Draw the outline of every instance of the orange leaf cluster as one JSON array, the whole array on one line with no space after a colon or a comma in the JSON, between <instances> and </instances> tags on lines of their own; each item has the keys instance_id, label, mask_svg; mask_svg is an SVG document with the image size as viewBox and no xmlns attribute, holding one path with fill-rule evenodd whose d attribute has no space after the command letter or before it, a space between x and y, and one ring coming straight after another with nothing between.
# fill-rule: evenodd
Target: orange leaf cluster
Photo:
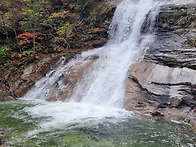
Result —
<instances>
[{"instance_id":1,"label":"orange leaf cluster","mask_svg":"<svg viewBox=\"0 0 196 147\"><path fill-rule=\"evenodd\" d=\"M58 17L65 18L65 16L70 12L68 11L63 10L63 11L55 13L56 12L52 13L53 14L49 17L52 18L57 18Z\"/></svg>"},{"instance_id":2,"label":"orange leaf cluster","mask_svg":"<svg viewBox=\"0 0 196 147\"><path fill-rule=\"evenodd\" d=\"M22 45L28 44L32 43L33 39L33 33L27 32L25 32L21 34L16 37L16 38L20 39L20 42L17 44L21 46ZM45 38L39 36L43 35L39 32L37 32L35 33L35 37L37 40L41 40Z\"/></svg>"}]
</instances>

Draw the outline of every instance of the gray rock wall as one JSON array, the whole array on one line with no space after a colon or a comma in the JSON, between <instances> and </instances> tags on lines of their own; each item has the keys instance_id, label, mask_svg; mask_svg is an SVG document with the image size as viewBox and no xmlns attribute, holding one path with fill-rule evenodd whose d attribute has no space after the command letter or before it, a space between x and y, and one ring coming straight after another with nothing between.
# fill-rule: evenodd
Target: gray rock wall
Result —
<instances>
[{"instance_id":1,"label":"gray rock wall","mask_svg":"<svg viewBox=\"0 0 196 147\"><path fill-rule=\"evenodd\" d=\"M162 7L155 24L156 36L155 41L145 55L143 59L137 62L130 67L129 76L127 80L125 101L124 102L124 106L126 109L134 111L146 116L159 119L174 120L190 124L196 130L196 4L191 5L175 6L170 5Z\"/></svg>"}]
</instances>

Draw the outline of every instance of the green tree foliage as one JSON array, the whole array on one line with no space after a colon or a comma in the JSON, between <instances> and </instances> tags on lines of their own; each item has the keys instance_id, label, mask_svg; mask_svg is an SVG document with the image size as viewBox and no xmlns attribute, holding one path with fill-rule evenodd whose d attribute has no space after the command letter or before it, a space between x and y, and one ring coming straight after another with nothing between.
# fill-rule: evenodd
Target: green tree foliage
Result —
<instances>
[{"instance_id":1,"label":"green tree foliage","mask_svg":"<svg viewBox=\"0 0 196 147\"><path fill-rule=\"evenodd\" d=\"M4 47L0 47L0 63L3 64L6 60L7 51L9 50L8 47L2 46Z\"/></svg>"},{"instance_id":2,"label":"green tree foliage","mask_svg":"<svg viewBox=\"0 0 196 147\"><path fill-rule=\"evenodd\" d=\"M11 27L11 23L10 19L13 14L11 11L7 11L7 10L10 6L10 4L8 0L7 2L5 1L0 3L0 7L2 7L0 13L0 26L2 26L4 33L4 34L6 37L8 48L10 48L10 42L9 38L8 31Z\"/></svg>"},{"instance_id":3,"label":"green tree foliage","mask_svg":"<svg viewBox=\"0 0 196 147\"><path fill-rule=\"evenodd\" d=\"M32 39L33 45L33 54L35 57L36 47L36 32L39 31L40 31L40 25L43 20L42 17L43 17L44 9L44 5L46 4L45 0L20 0L24 5L24 6L22 10L23 14L25 17L22 22L21 20L20 23L26 31L31 32L33 35Z\"/></svg>"},{"instance_id":4,"label":"green tree foliage","mask_svg":"<svg viewBox=\"0 0 196 147\"><path fill-rule=\"evenodd\" d=\"M25 56L22 56L24 51L31 52L31 55L38 55L38 51L44 53L58 52L60 47L61 51L67 51L68 48L91 48L91 41L97 39L96 34L101 31L100 26L94 21L97 21L96 17L100 15L100 14L99 7L95 4L99 1L91 0L28 0L1 0L0 3L0 46L7 46L8 49L10 49L8 53L8 58L13 59L23 58ZM36 33L40 33L41 36L36 36ZM42 36L42 40L38 38ZM100 8L101 10L104 6Z\"/></svg>"}]
</instances>

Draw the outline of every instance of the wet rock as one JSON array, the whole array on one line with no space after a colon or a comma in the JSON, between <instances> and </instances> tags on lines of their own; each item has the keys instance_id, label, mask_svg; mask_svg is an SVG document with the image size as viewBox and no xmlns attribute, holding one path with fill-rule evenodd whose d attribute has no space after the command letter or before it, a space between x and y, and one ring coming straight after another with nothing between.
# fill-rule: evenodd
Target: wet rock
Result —
<instances>
[{"instance_id":1,"label":"wet rock","mask_svg":"<svg viewBox=\"0 0 196 147\"><path fill-rule=\"evenodd\" d=\"M172 106L170 107L175 107L173 108L180 106L182 103L183 105L183 98L181 97L173 96L175 97L170 97L169 102L168 104Z\"/></svg>"},{"instance_id":2,"label":"wet rock","mask_svg":"<svg viewBox=\"0 0 196 147\"><path fill-rule=\"evenodd\" d=\"M157 116L155 117L160 116L164 116L164 114L159 113L161 112L155 111L157 112L153 112L152 115L153 116Z\"/></svg>"},{"instance_id":3,"label":"wet rock","mask_svg":"<svg viewBox=\"0 0 196 147\"><path fill-rule=\"evenodd\" d=\"M92 47L94 48L98 48L103 46L107 43L107 39L102 39L95 42L93 42Z\"/></svg>"},{"instance_id":4,"label":"wet rock","mask_svg":"<svg viewBox=\"0 0 196 147\"><path fill-rule=\"evenodd\" d=\"M134 111L142 115L157 119L175 120L184 123L190 124L194 130L196 127L196 49L194 44L188 43L188 40L196 40L196 28L194 24L196 20L195 13L196 15L196 4L191 4L193 5L179 6L170 5L162 7L155 24L156 36L154 41L145 54L144 58L134 64L130 68L126 86L126 93L124 103L124 107L128 110ZM144 29L143 33L145 33Z\"/></svg>"},{"instance_id":5,"label":"wet rock","mask_svg":"<svg viewBox=\"0 0 196 147\"><path fill-rule=\"evenodd\" d=\"M74 90L77 86L78 82L79 82L84 79L83 78L87 72L90 68L91 66L99 57L99 56L95 54L85 58L84 59L83 61L78 61L75 65L70 67L66 69L66 73L60 76L56 82L55 88L52 90L51 95L47 100L50 101L55 101L57 100L64 101L71 97L73 94ZM78 101L80 101L80 100L82 93L78 93L80 94L76 97L78 97ZM86 84L81 85L79 86L83 86L83 90L84 89L87 87ZM61 81L61 86L58 85L59 81Z\"/></svg>"},{"instance_id":6,"label":"wet rock","mask_svg":"<svg viewBox=\"0 0 196 147\"><path fill-rule=\"evenodd\" d=\"M4 97L3 101L11 101L15 100L15 98L11 96L7 96L5 97Z\"/></svg>"},{"instance_id":7,"label":"wet rock","mask_svg":"<svg viewBox=\"0 0 196 147\"><path fill-rule=\"evenodd\" d=\"M23 73L19 79L12 84L10 80L8 78L8 82L10 82L10 86L11 84L9 91L12 95L16 97L20 97L24 95L35 83L38 80L45 76L49 71L59 57L60 55L57 56L44 58L42 59L37 63L33 63L27 66L23 71Z\"/></svg>"},{"instance_id":8,"label":"wet rock","mask_svg":"<svg viewBox=\"0 0 196 147\"><path fill-rule=\"evenodd\" d=\"M115 7L123 1L121 0L106 0L109 4L110 6Z\"/></svg>"},{"instance_id":9,"label":"wet rock","mask_svg":"<svg viewBox=\"0 0 196 147\"><path fill-rule=\"evenodd\" d=\"M196 71L188 68L175 68L153 63L148 61L142 61L138 62L131 66L129 74L129 79L127 80L126 95L124 103L124 106L126 109L136 111L144 115L155 117L160 116L156 113L159 109L162 115L166 119L176 119L182 122L189 122L195 124L194 122L196 117L196 114L190 111L195 111L196 101L196 96L194 92L196 87L195 88L196 82ZM191 108L189 113L189 115L185 115L181 112L187 108ZM143 103L142 107L138 107L138 103L139 104ZM177 118L176 113L181 113ZM171 114L167 112L171 110ZM190 117L190 113L193 115Z\"/></svg>"},{"instance_id":10,"label":"wet rock","mask_svg":"<svg viewBox=\"0 0 196 147\"><path fill-rule=\"evenodd\" d=\"M156 28L156 37L154 43L145 56L145 59L156 63L165 65L171 67L178 67L182 68L185 67L193 69L196 69L196 48L192 42L192 41L196 40L196 24L195 26L196 18L195 16L196 12L196 3L191 5L174 6L170 5L161 7L161 11L158 16L156 20L155 26Z\"/></svg>"},{"instance_id":11,"label":"wet rock","mask_svg":"<svg viewBox=\"0 0 196 147\"><path fill-rule=\"evenodd\" d=\"M5 134L6 136L5 130L4 130L0 128L0 147L5 147L4 142L5 144L5 139L4 141L5 138Z\"/></svg>"},{"instance_id":12,"label":"wet rock","mask_svg":"<svg viewBox=\"0 0 196 147\"><path fill-rule=\"evenodd\" d=\"M89 56L84 60L95 60L99 58L100 57L96 54L94 54Z\"/></svg>"},{"instance_id":13,"label":"wet rock","mask_svg":"<svg viewBox=\"0 0 196 147\"><path fill-rule=\"evenodd\" d=\"M36 83L29 78L31 77L24 79L20 79L15 83L13 87L10 88L10 92L13 93L11 94L17 97L20 97L24 95L24 94Z\"/></svg>"}]
</instances>

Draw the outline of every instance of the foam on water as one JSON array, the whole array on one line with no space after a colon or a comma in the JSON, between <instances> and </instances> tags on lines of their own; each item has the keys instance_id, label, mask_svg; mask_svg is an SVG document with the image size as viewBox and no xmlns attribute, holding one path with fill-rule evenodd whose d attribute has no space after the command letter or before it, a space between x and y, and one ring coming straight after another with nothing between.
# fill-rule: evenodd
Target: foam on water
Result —
<instances>
[{"instance_id":1,"label":"foam on water","mask_svg":"<svg viewBox=\"0 0 196 147\"><path fill-rule=\"evenodd\" d=\"M165 3L168 4L173 4L180 5L185 4L196 3L196 0L169 0Z\"/></svg>"},{"instance_id":2,"label":"foam on water","mask_svg":"<svg viewBox=\"0 0 196 147\"><path fill-rule=\"evenodd\" d=\"M58 129L68 129L76 127L90 126L94 126L98 124L102 123L105 121L114 123L117 122L122 121L129 116L129 117L133 115L133 113L125 110L111 107L106 107L93 104L89 103L81 103L71 102L67 103L61 102L48 102L44 101L40 102L39 100L39 104L33 107L27 107L23 110L25 111L34 118L48 118L44 121L42 121L37 125L39 126L37 130L30 131L28 134L30 136L34 135L40 132L43 132Z\"/></svg>"}]
</instances>

